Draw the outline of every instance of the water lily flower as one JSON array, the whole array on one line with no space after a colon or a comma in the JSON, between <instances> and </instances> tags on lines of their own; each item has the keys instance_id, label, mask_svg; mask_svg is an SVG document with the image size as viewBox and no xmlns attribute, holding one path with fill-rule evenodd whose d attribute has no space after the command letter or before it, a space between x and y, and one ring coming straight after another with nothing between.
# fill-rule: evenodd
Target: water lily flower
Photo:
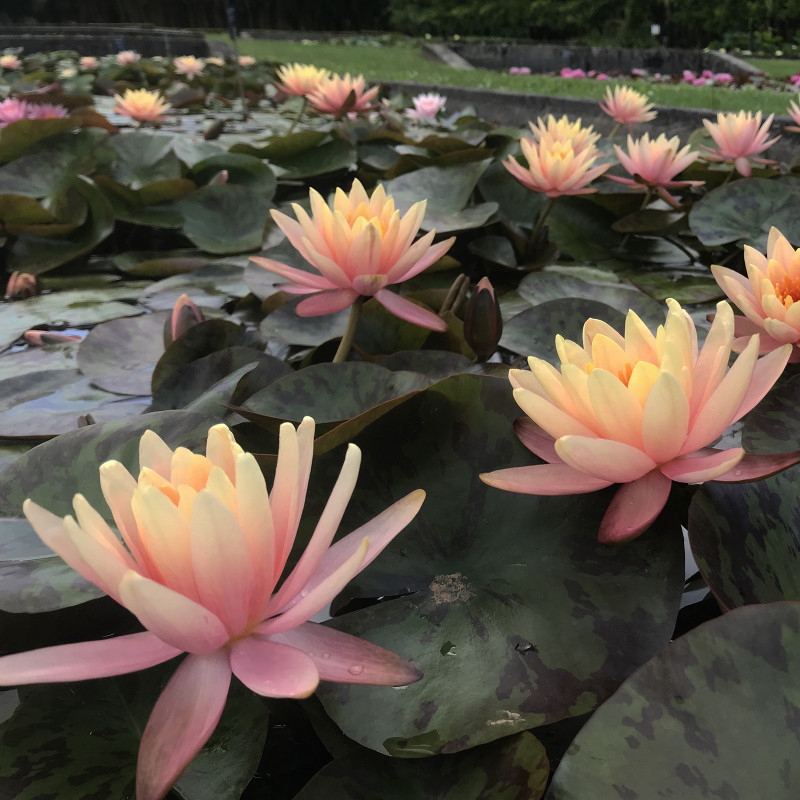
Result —
<instances>
[{"instance_id":1,"label":"water lily flower","mask_svg":"<svg viewBox=\"0 0 800 800\"><path fill-rule=\"evenodd\" d=\"M586 73L583 69L577 68L573 69L568 67L561 68L559 75L563 78L571 79L576 78L586 78Z\"/></svg>"},{"instance_id":2,"label":"water lily flower","mask_svg":"<svg viewBox=\"0 0 800 800\"><path fill-rule=\"evenodd\" d=\"M43 119L64 118L68 116L68 109L60 104L39 103L31 102L28 103L27 118L32 119Z\"/></svg>"},{"instance_id":3,"label":"water lily flower","mask_svg":"<svg viewBox=\"0 0 800 800\"><path fill-rule=\"evenodd\" d=\"M733 82L733 75L729 73L723 72L713 74L712 78L715 84L729 84Z\"/></svg>"},{"instance_id":4,"label":"water lily flower","mask_svg":"<svg viewBox=\"0 0 800 800\"><path fill-rule=\"evenodd\" d=\"M524 66L521 67L515 66L509 68L509 74L527 75L531 74L531 68Z\"/></svg>"},{"instance_id":5,"label":"water lily flower","mask_svg":"<svg viewBox=\"0 0 800 800\"><path fill-rule=\"evenodd\" d=\"M176 57L173 62L176 74L184 75L187 79L191 80L202 74L205 65L203 60L199 59L194 56L188 56Z\"/></svg>"},{"instance_id":6,"label":"water lily flower","mask_svg":"<svg viewBox=\"0 0 800 800\"><path fill-rule=\"evenodd\" d=\"M800 105L794 100L789 102L790 103L786 111L796 125L790 126L785 126L784 129L791 132L800 132Z\"/></svg>"},{"instance_id":7,"label":"water lily flower","mask_svg":"<svg viewBox=\"0 0 800 800\"><path fill-rule=\"evenodd\" d=\"M119 66L131 66L139 62L142 56L137 52L133 50L125 50L119 52L116 56L116 61Z\"/></svg>"},{"instance_id":8,"label":"water lily flower","mask_svg":"<svg viewBox=\"0 0 800 800\"><path fill-rule=\"evenodd\" d=\"M356 113L370 111L373 107L371 102L379 92L378 85L366 90L364 76L353 77L348 74L343 77L338 75L331 75L320 81L316 90L307 96L310 104L317 112L330 114L337 118L349 113Z\"/></svg>"},{"instance_id":9,"label":"water lily flower","mask_svg":"<svg viewBox=\"0 0 800 800\"><path fill-rule=\"evenodd\" d=\"M294 63L286 65L282 65L277 72L275 85L279 91L288 96L304 96L314 92L322 80L330 76L330 71L310 64Z\"/></svg>"},{"instance_id":10,"label":"water lily flower","mask_svg":"<svg viewBox=\"0 0 800 800\"><path fill-rule=\"evenodd\" d=\"M355 180L349 195L337 188L331 209L317 191L310 189L311 218L299 204L293 204L296 220L276 210L270 211L274 220L300 254L319 274L295 268L267 258L251 257L255 263L291 281L279 288L294 294L311 294L296 307L299 316L313 316L337 312L351 306L361 297L373 297L390 312L403 319L430 329L443 331L447 329L446 323L432 312L390 291L387 287L404 281L420 273L444 255L454 242L455 236L434 245L435 229L414 241L425 214L426 201L415 203L402 218L380 183L369 197L359 181Z\"/></svg>"},{"instance_id":11,"label":"water lily flower","mask_svg":"<svg viewBox=\"0 0 800 800\"><path fill-rule=\"evenodd\" d=\"M800 452L770 456L747 455L740 446L721 451L708 446L761 400L782 372L792 350L788 343L758 360L759 336L752 336L731 368L727 368L734 336L734 315L727 302L720 302L711 328L699 352L694 322L675 300L669 300L666 321L654 335L632 310L627 315L624 336L600 320L589 319L583 329L583 345L556 336L560 370L540 358L529 358L530 371L511 370L509 376L517 402L528 417L517 424L517 433L524 445L547 463L542 465L503 469L480 476L487 484L510 491L544 495L567 495L591 492L620 483L599 528L599 541L609 543L633 539L651 525L666 503L672 482L698 483L710 480L738 482L763 477L800 461Z\"/></svg>"},{"instance_id":12,"label":"water lily flower","mask_svg":"<svg viewBox=\"0 0 800 800\"><path fill-rule=\"evenodd\" d=\"M215 57L214 56L206 58L206 63L216 67L223 67L225 64L225 60L220 57Z\"/></svg>"},{"instance_id":13,"label":"water lily flower","mask_svg":"<svg viewBox=\"0 0 800 800\"><path fill-rule=\"evenodd\" d=\"M792 75L789 79L790 82L794 85L800 85L800 73L799 73Z\"/></svg>"},{"instance_id":14,"label":"water lily flower","mask_svg":"<svg viewBox=\"0 0 800 800\"><path fill-rule=\"evenodd\" d=\"M145 89L132 90L128 88L122 96L114 94L115 105L113 109L116 113L129 117L137 121L156 123L162 120L164 115L171 107L157 91L149 91Z\"/></svg>"},{"instance_id":15,"label":"water lily flower","mask_svg":"<svg viewBox=\"0 0 800 800\"><path fill-rule=\"evenodd\" d=\"M800 363L800 250L795 250L777 228L772 227L769 233L766 255L747 245L743 246L747 278L729 268L715 265L710 268L720 287L745 316L734 316L734 334L733 350L739 352L746 346L750 336L760 333L760 353L769 352L787 343L793 346L789 362Z\"/></svg>"},{"instance_id":16,"label":"water lily flower","mask_svg":"<svg viewBox=\"0 0 800 800\"><path fill-rule=\"evenodd\" d=\"M607 87L604 102L600 102L601 109L620 125L625 123L631 131L633 124L651 121L657 116L657 112L653 110L653 104L648 102L648 98L630 87L617 85L612 91L611 87Z\"/></svg>"},{"instance_id":17,"label":"water lily flower","mask_svg":"<svg viewBox=\"0 0 800 800\"><path fill-rule=\"evenodd\" d=\"M614 150L620 163L632 177L630 178L609 175L605 177L636 189L644 191L655 189L664 200L674 207L679 207L678 201L666 189L703 185L704 181L677 181L672 179L698 158L700 154L686 145L681 151L678 136L668 139L663 133L652 141L646 132L640 139L635 140L629 135L627 141L627 154L618 146L614 144Z\"/></svg>"},{"instance_id":18,"label":"water lily flower","mask_svg":"<svg viewBox=\"0 0 800 800\"><path fill-rule=\"evenodd\" d=\"M610 167L608 163L593 165L598 156L596 150L593 146L576 151L569 140L561 140L544 135L538 142L523 137L519 143L528 164L526 169L510 155L503 163L504 167L521 183L532 191L543 193L552 198L564 195L576 195L592 193L598 190L587 185Z\"/></svg>"},{"instance_id":19,"label":"water lily flower","mask_svg":"<svg viewBox=\"0 0 800 800\"><path fill-rule=\"evenodd\" d=\"M312 461L314 421L307 417L298 427L282 424L275 480L270 494L255 458L238 446L228 428L220 423L209 430L205 456L178 447L174 452L151 430L140 441L140 474L136 481L120 462L110 461L100 466L100 484L123 541L80 493L74 497L75 516L60 518L27 499L23 510L42 540L75 570L130 610L148 630L107 639L55 646L0 658L0 684L6 686L90 679L128 673L159 664L188 652L158 699L142 736L137 767L137 800L160 800L211 735L222 713L233 673L254 692L270 697L308 697L321 680L382 685L406 685L422 677L416 666L384 648L309 621L413 519L425 496L421 490L412 492L362 527L331 545L356 481L361 451L350 445L338 480L301 559L277 589L298 530Z\"/></svg>"},{"instance_id":20,"label":"water lily flower","mask_svg":"<svg viewBox=\"0 0 800 800\"><path fill-rule=\"evenodd\" d=\"M21 60L16 56L12 54L7 54L0 56L0 68L11 70L16 70L21 68L22 64Z\"/></svg>"},{"instance_id":21,"label":"water lily flower","mask_svg":"<svg viewBox=\"0 0 800 800\"><path fill-rule=\"evenodd\" d=\"M444 110L446 102L446 97L434 92L420 94L412 99L414 109L406 109L405 116L410 119L418 122L431 124L436 122L437 115Z\"/></svg>"},{"instance_id":22,"label":"water lily flower","mask_svg":"<svg viewBox=\"0 0 800 800\"><path fill-rule=\"evenodd\" d=\"M14 98L8 98L0 103L0 128L4 126L22 119L28 118L29 104L25 101Z\"/></svg>"},{"instance_id":23,"label":"water lily flower","mask_svg":"<svg viewBox=\"0 0 800 800\"><path fill-rule=\"evenodd\" d=\"M682 71L682 80L688 83L692 83L697 77L693 71L686 69Z\"/></svg>"},{"instance_id":24,"label":"water lily flower","mask_svg":"<svg viewBox=\"0 0 800 800\"><path fill-rule=\"evenodd\" d=\"M741 111L737 113L718 113L716 123L704 119L703 124L717 145L717 148L703 147L708 153L702 155L705 160L719 162L732 162L737 172L748 178L752 172L751 161L763 164L771 164L776 162L754 156L764 151L778 140L780 136L768 139L770 127L775 116L771 113L762 124L762 115L760 111L756 113Z\"/></svg>"},{"instance_id":25,"label":"water lily flower","mask_svg":"<svg viewBox=\"0 0 800 800\"><path fill-rule=\"evenodd\" d=\"M256 59L249 55L243 55L238 57L238 62L241 67L249 67L255 65Z\"/></svg>"},{"instance_id":26,"label":"water lily flower","mask_svg":"<svg viewBox=\"0 0 800 800\"><path fill-rule=\"evenodd\" d=\"M79 59L79 64L81 69L88 70L93 70L97 68L99 63L97 58L93 56L84 56Z\"/></svg>"},{"instance_id":27,"label":"water lily flower","mask_svg":"<svg viewBox=\"0 0 800 800\"><path fill-rule=\"evenodd\" d=\"M574 153L578 154L588 150L591 155L599 155L595 146L601 135L594 131L593 126L583 127L581 118L572 121L565 115L557 120L553 115L549 115L544 122L541 117L537 119L537 123L528 122L534 137L537 141L548 138L553 141L569 142Z\"/></svg>"}]
</instances>

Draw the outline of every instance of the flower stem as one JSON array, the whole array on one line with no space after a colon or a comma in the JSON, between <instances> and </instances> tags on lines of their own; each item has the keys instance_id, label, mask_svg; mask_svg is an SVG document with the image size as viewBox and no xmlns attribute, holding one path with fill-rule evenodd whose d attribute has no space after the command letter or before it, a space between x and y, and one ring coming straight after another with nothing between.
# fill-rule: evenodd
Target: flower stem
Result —
<instances>
[{"instance_id":1,"label":"flower stem","mask_svg":"<svg viewBox=\"0 0 800 800\"><path fill-rule=\"evenodd\" d=\"M618 122L612 130L608 137L609 141L613 138L620 128L622 123Z\"/></svg>"},{"instance_id":2,"label":"flower stem","mask_svg":"<svg viewBox=\"0 0 800 800\"><path fill-rule=\"evenodd\" d=\"M530 240L532 244L534 244L550 211L556 198L550 196L539 214L538 218L531 234Z\"/></svg>"},{"instance_id":3,"label":"flower stem","mask_svg":"<svg viewBox=\"0 0 800 800\"><path fill-rule=\"evenodd\" d=\"M302 117L307 107L308 102L306 97L304 95L302 105L299 111L294 119L285 135L291 134Z\"/></svg>"},{"instance_id":4,"label":"flower stem","mask_svg":"<svg viewBox=\"0 0 800 800\"><path fill-rule=\"evenodd\" d=\"M732 170L728 173L723 181L719 186L723 186L730 182L734 175L736 171L736 170L735 166L732 166Z\"/></svg>"},{"instance_id":5,"label":"flower stem","mask_svg":"<svg viewBox=\"0 0 800 800\"><path fill-rule=\"evenodd\" d=\"M361 313L366 297L360 295L351 307L350 313L345 332L334 357L331 363L341 363L345 362L351 350Z\"/></svg>"}]
</instances>

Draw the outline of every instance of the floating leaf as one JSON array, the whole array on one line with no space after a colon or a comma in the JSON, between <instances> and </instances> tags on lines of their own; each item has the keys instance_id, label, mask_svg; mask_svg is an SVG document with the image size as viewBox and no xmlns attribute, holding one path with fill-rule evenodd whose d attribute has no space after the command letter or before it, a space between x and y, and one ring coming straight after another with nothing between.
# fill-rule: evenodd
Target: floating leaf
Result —
<instances>
[{"instance_id":1,"label":"floating leaf","mask_svg":"<svg viewBox=\"0 0 800 800\"><path fill-rule=\"evenodd\" d=\"M619 800L623 798L678 797L682 800L704 800L711 797L794 800L800 792L797 721L800 709L796 678L800 667L800 603L781 603L738 609L705 624L678 639L627 680L584 726L559 766L547 797L551 800Z\"/></svg>"},{"instance_id":2,"label":"floating leaf","mask_svg":"<svg viewBox=\"0 0 800 800\"><path fill-rule=\"evenodd\" d=\"M349 310L326 315L307 317L299 317L295 310L301 299L294 299L281 306L267 316L260 324L259 331L267 340L282 342L289 344L309 346L317 346L329 340L343 337L349 315Z\"/></svg>"},{"instance_id":3,"label":"floating leaf","mask_svg":"<svg viewBox=\"0 0 800 800\"><path fill-rule=\"evenodd\" d=\"M272 200L277 184L277 179L271 169L259 159L253 156L233 153L226 153L212 156L194 165L192 169L192 174L199 185L205 184L219 172L225 170L228 174L228 183L247 186L255 192L263 196L268 200Z\"/></svg>"},{"instance_id":4,"label":"floating leaf","mask_svg":"<svg viewBox=\"0 0 800 800\"><path fill-rule=\"evenodd\" d=\"M13 122L0 128L0 162L7 162L17 158L39 141L75 129L75 121L68 118L55 118L51 119L34 120L24 119Z\"/></svg>"},{"instance_id":5,"label":"floating leaf","mask_svg":"<svg viewBox=\"0 0 800 800\"><path fill-rule=\"evenodd\" d=\"M206 258L206 264L193 269L190 273L184 273L166 278L150 285L138 298L139 302L150 310L171 310L181 294L187 294L194 303L202 308L220 308L234 298L244 297L249 291L243 279L243 267L230 263L215 261L209 262Z\"/></svg>"},{"instance_id":6,"label":"floating leaf","mask_svg":"<svg viewBox=\"0 0 800 800\"><path fill-rule=\"evenodd\" d=\"M172 146L173 137L165 134L136 131L112 138L111 143L115 151L116 157L112 163L111 178L134 190L155 182L182 177L180 161L173 151Z\"/></svg>"},{"instance_id":7,"label":"floating leaf","mask_svg":"<svg viewBox=\"0 0 800 800\"><path fill-rule=\"evenodd\" d=\"M395 691L365 686L321 685L318 695L337 725L354 740L380 752L409 756L455 752L535 726L591 710L670 639L683 580L683 540L674 522L617 549L597 544L598 527L609 493L562 497L537 497L497 491L478 481L480 471L531 463L532 459L512 433L512 419L519 414L506 380L462 374L443 380L399 405L354 438L369 469L364 469L340 530L351 531L389 503L420 487L429 494L417 517L345 591L337 606L353 598L396 597L333 619L329 624L387 647L414 661L425 674L420 682ZM340 466L340 452L317 460L322 486ZM312 519L327 498L312 490L306 505Z\"/></svg>"},{"instance_id":8,"label":"floating leaf","mask_svg":"<svg viewBox=\"0 0 800 800\"><path fill-rule=\"evenodd\" d=\"M444 800L538 800L544 792L549 772L547 757L541 743L531 733L522 733L471 750L467 753L426 759L390 759L362 750L341 757L328 764L307 783L294 800L317 800L323 796L328 800L407 800L411 798L436 798Z\"/></svg>"}]
</instances>

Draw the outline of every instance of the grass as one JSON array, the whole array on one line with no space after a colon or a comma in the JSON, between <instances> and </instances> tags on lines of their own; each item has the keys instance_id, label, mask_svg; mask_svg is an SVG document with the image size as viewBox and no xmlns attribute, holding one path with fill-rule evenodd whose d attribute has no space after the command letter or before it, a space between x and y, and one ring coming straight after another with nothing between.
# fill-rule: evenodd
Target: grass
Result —
<instances>
[{"instance_id":1,"label":"grass","mask_svg":"<svg viewBox=\"0 0 800 800\"><path fill-rule=\"evenodd\" d=\"M405 41L393 45L310 43L290 41L244 39L239 41L240 52L263 60L312 63L339 73L362 74L371 81L413 81L442 86L469 86L494 90L504 89L528 93L601 99L608 83L590 80L566 79L536 75L514 75L486 70L458 70L424 58L418 43ZM638 87L648 95L651 101L661 105L692 108L707 108L725 111L748 110L784 114L791 96L783 93L746 88L736 90L730 89L640 83ZM209 38L228 40L224 34L209 34ZM784 62L771 61L772 65L783 63L800 65L800 61Z\"/></svg>"},{"instance_id":2,"label":"grass","mask_svg":"<svg viewBox=\"0 0 800 800\"><path fill-rule=\"evenodd\" d=\"M780 79L794 75L800 71L800 59L773 59L748 57L746 61L776 79Z\"/></svg>"}]
</instances>

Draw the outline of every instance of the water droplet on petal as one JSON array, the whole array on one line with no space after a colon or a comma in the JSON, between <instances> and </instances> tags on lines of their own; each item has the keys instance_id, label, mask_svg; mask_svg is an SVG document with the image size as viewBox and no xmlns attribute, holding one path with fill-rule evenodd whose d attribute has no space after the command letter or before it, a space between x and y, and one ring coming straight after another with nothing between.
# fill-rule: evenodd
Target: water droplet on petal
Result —
<instances>
[{"instance_id":1,"label":"water droplet on petal","mask_svg":"<svg viewBox=\"0 0 800 800\"><path fill-rule=\"evenodd\" d=\"M348 672L352 675L357 676L362 674L364 670L364 666L359 664L355 664L348 667Z\"/></svg>"}]
</instances>

